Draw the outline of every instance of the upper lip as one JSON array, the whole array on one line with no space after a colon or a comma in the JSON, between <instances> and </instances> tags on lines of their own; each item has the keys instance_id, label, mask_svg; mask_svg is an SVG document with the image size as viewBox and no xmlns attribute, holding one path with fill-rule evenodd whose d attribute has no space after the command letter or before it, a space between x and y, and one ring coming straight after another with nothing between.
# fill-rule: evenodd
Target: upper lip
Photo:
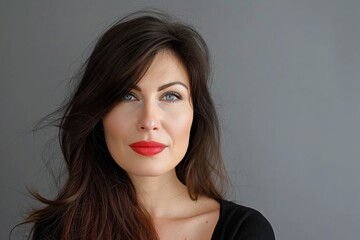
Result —
<instances>
[{"instance_id":1,"label":"upper lip","mask_svg":"<svg viewBox=\"0 0 360 240\"><path fill-rule=\"evenodd\" d=\"M147 148L151 148L166 147L166 145L162 143L154 141L137 141L139 142L135 142L129 145L131 147Z\"/></svg>"}]
</instances>

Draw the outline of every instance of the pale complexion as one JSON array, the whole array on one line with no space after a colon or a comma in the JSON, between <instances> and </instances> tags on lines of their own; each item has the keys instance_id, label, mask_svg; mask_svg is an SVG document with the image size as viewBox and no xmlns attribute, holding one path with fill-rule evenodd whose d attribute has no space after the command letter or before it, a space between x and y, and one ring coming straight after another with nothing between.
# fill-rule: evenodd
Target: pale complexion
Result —
<instances>
[{"instance_id":1,"label":"pale complexion","mask_svg":"<svg viewBox=\"0 0 360 240\"><path fill-rule=\"evenodd\" d=\"M193 119L193 107L191 101L189 78L186 69L176 56L170 50L163 50L156 55L149 69L138 83L103 119L105 138L108 148L113 158L128 174L136 190L138 198L150 215L160 239L165 240L187 239L206 240L210 239L219 217L219 202L206 197L201 197L196 201L191 200L184 185L178 179L175 172L175 168L184 156L188 147L191 127ZM163 151L152 156L144 156L135 152L129 145L138 141L155 141L166 145Z\"/></svg>"}]
</instances>

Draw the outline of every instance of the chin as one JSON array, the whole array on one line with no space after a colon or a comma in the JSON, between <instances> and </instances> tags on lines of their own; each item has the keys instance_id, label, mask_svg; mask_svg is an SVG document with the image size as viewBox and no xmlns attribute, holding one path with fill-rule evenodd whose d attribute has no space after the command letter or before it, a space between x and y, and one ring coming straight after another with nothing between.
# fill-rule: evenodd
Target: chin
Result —
<instances>
[{"instance_id":1,"label":"chin","mask_svg":"<svg viewBox=\"0 0 360 240\"><path fill-rule=\"evenodd\" d=\"M140 177L158 177L167 175L173 172L175 172L175 166L172 168L167 168L165 169L162 167L157 168L153 166L149 167L147 167L143 166L142 168L130 169L124 169L128 174L133 176Z\"/></svg>"},{"instance_id":2,"label":"chin","mask_svg":"<svg viewBox=\"0 0 360 240\"><path fill-rule=\"evenodd\" d=\"M173 159L170 163L165 156L160 158L155 158L151 159L144 158L146 159L138 159L140 158L131 159L132 161L117 162L118 165L130 175L132 176L141 177L157 177L170 174L175 172L175 168L181 160L175 159L177 160Z\"/></svg>"}]
</instances>

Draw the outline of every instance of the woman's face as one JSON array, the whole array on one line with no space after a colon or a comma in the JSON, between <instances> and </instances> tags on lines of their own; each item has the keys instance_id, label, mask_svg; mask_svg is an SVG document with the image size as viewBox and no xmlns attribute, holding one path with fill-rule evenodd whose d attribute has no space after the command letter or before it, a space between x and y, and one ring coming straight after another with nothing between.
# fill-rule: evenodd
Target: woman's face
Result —
<instances>
[{"instance_id":1,"label":"woman's face","mask_svg":"<svg viewBox=\"0 0 360 240\"><path fill-rule=\"evenodd\" d=\"M149 69L140 81L130 92L123 96L122 100L103 118L104 133L107 146L109 151L116 163L130 175L139 176L158 176L166 173L174 169L177 164L183 159L188 147L191 127L193 119L193 109L191 101L189 78L186 69L176 56L171 52L167 50L163 50L156 55Z\"/></svg>"}]
</instances>

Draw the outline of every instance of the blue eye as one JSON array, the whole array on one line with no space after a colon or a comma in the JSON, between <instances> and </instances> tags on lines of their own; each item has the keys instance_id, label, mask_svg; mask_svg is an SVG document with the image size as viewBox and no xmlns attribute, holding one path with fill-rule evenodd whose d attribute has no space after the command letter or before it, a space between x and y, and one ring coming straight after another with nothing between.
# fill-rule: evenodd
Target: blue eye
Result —
<instances>
[{"instance_id":1,"label":"blue eye","mask_svg":"<svg viewBox=\"0 0 360 240\"><path fill-rule=\"evenodd\" d=\"M170 92L163 95L163 100L170 102L174 102L180 100L181 100L181 98L180 94L179 94L175 92Z\"/></svg>"},{"instance_id":2,"label":"blue eye","mask_svg":"<svg viewBox=\"0 0 360 240\"><path fill-rule=\"evenodd\" d=\"M132 101L136 99L134 95L132 93L128 93L123 96L122 97L122 101Z\"/></svg>"}]
</instances>

